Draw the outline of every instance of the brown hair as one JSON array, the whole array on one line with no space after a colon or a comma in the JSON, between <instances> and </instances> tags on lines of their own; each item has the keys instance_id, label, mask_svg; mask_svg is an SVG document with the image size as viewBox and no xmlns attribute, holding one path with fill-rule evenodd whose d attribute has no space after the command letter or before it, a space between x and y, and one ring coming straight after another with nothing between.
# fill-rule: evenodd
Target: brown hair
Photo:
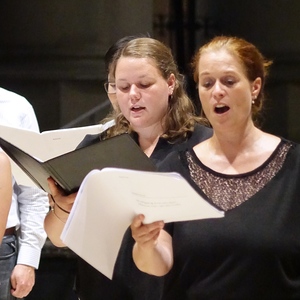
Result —
<instances>
[{"instance_id":1,"label":"brown hair","mask_svg":"<svg viewBox=\"0 0 300 300\"><path fill-rule=\"evenodd\" d=\"M252 82L257 78L260 77L262 82L262 86L260 92L255 101L255 103L252 107L252 115L254 119L255 119L262 108L264 100L264 87L269 68L272 63L272 61L265 59L259 50L252 44L241 38L236 37L224 36L217 36L209 42L201 47L200 48L195 55L192 61L193 75L194 80L197 84L199 80L199 61L202 55L202 54L213 51L217 51L223 49L227 50L228 52L237 57L242 65L246 75L249 81Z\"/></svg>"},{"instance_id":2,"label":"brown hair","mask_svg":"<svg viewBox=\"0 0 300 300\"><path fill-rule=\"evenodd\" d=\"M172 73L175 77L175 84L172 96L169 97L169 103L166 115L162 121L164 130L162 137L171 142L184 139L186 138L189 132L193 131L196 122L201 122L202 118L196 116L195 113L194 106L184 89L184 78L179 72L170 49L158 40L151 38L136 38L136 39L129 41L112 64L113 71L114 75L119 57L149 58L153 60L157 68L164 79L167 80ZM126 132L133 132L128 121L117 106L112 115L116 122L116 125L108 131L108 137Z\"/></svg>"}]
</instances>

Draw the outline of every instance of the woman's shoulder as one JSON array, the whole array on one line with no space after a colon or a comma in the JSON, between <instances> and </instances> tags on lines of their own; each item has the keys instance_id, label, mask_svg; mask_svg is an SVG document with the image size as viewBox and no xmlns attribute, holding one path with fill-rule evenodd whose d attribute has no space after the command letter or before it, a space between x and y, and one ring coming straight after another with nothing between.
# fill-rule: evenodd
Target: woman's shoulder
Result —
<instances>
[{"instance_id":1,"label":"woman's shoulder","mask_svg":"<svg viewBox=\"0 0 300 300\"><path fill-rule=\"evenodd\" d=\"M100 139L101 134L88 134L88 136L87 134L81 142L80 142L76 148L77 149L83 148L89 146L93 144L95 144L101 141L101 137Z\"/></svg>"},{"instance_id":2,"label":"woman's shoulder","mask_svg":"<svg viewBox=\"0 0 300 300\"><path fill-rule=\"evenodd\" d=\"M213 133L213 129L204 125L197 123L194 128L194 130L191 135L187 142L186 141L187 146L192 147L201 142L211 137Z\"/></svg>"},{"instance_id":3,"label":"woman's shoulder","mask_svg":"<svg viewBox=\"0 0 300 300\"><path fill-rule=\"evenodd\" d=\"M295 141L291 140L281 137L281 144L290 145L290 150L288 154L288 156L293 156L293 160L294 159L298 158L300 161L300 143Z\"/></svg>"},{"instance_id":4,"label":"woman's shoulder","mask_svg":"<svg viewBox=\"0 0 300 300\"><path fill-rule=\"evenodd\" d=\"M212 136L213 132L213 129L211 127L198 123L196 123L194 129L193 133L197 135L198 134L199 134L205 138L203 139L205 139Z\"/></svg>"},{"instance_id":5,"label":"woman's shoulder","mask_svg":"<svg viewBox=\"0 0 300 300\"><path fill-rule=\"evenodd\" d=\"M3 171L10 171L10 161L7 155L0 149L0 169Z\"/></svg>"},{"instance_id":6,"label":"woman's shoulder","mask_svg":"<svg viewBox=\"0 0 300 300\"><path fill-rule=\"evenodd\" d=\"M206 126L201 124L197 123L194 128L194 129L189 135L186 140L180 143L176 144L174 148L178 151L189 149L193 148L193 147L202 142L208 139L212 136L213 132L212 128Z\"/></svg>"},{"instance_id":7,"label":"woman's shoulder","mask_svg":"<svg viewBox=\"0 0 300 300\"><path fill-rule=\"evenodd\" d=\"M158 171L165 172L177 172L181 173L181 171L184 167L185 169L185 164L183 163L183 159L182 159L186 150L180 149L179 150L175 150L169 153L157 166Z\"/></svg>"},{"instance_id":8,"label":"woman's shoulder","mask_svg":"<svg viewBox=\"0 0 300 300\"><path fill-rule=\"evenodd\" d=\"M101 132L97 134L87 134L83 139L78 145L76 148L77 149L78 149L92 145L97 143L104 139L106 137L107 133L108 130L115 125L115 121L113 120L111 120L107 122L103 124L102 123Z\"/></svg>"},{"instance_id":9,"label":"woman's shoulder","mask_svg":"<svg viewBox=\"0 0 300 300\"><path fill-rule=\"evenodd\" d=\"M0 149L0 162L3 163L9 164L9 159L7 155L3 152L4 151Z\"/></svg>"}]
</instances>

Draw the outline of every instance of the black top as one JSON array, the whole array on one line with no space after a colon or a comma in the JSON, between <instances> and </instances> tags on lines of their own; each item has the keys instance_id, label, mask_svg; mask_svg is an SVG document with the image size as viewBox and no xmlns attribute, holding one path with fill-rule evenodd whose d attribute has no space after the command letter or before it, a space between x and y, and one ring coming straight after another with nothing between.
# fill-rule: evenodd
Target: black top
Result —
<instances>
[{"instance_id":1,"label":"black top","mask_svg":"<svg viewBox=\"0 0 300 300\"><path fill-rule=\"evenodd\" d=\"M192 150L173 154L161 165L161 170L179 172L186 178L195 189L213 205L226 211L224 218L201 220L167 224L165 228L173 237L174 266L165 279L164 299L200 299L204 300L231 299L283 299L300 299L300 146L283 139L280 144L267 161L258 168L248 173L236 175L226 175L218 173L203 165Z\"/></svg>"},{"instance_id":2,"label":"black top","mask_svg":"<svg viewBox=\"0 0 300 300\"><path fill-rule=\"evenodd\" d=\"M112 280L107 278L79 257L78 266L78 273L76 287L79 296L81 300L101 300L105 299L109 300L116 299L127 300L125 299L150 300L160 300L163 286L163 278L148 275L138 270L135 265L132 259L132 250L134 242L129 228L125 234L117 260ZM191 147L208 138L213 134L211 129L201 125L197 125L193 133L186 142L178 144L170 144L164 139L160 138L150 158L151 158L156 165L163 161L165 157L173 151L186 148ZM100 141L99 135L86 136L88 137L77 147L82 147L92 143L96 143ZM137 135L133 133L133 137L137 142Z\"/></svg>"}]
</instances>

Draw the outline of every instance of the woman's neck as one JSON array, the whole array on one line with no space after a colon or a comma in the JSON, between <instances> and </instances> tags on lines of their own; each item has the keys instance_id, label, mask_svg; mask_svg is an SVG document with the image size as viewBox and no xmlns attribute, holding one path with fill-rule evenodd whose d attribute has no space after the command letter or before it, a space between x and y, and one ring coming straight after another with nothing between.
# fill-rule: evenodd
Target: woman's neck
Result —
<instances>
[{"instance_id":1,"label":"woman's neck","mask_svg":"<svg viewBox=\"0 0 300 300\"><path fill-rule=\"evenodd\" d=\"M140 147L147 156L150 157L154 150L156 146L159 139L159 136L144 137L140 137L139 135L139 143Z\"/></svg>"},{"instance_id":2,"label":"woman's neck","mask_svg":"<svg viewBox=\"0 0 300 300\"><path fill-rule=\"evenodd\" d=\"M194 149L196 154L203 164L218 172L226 174L239 174L251 171L258 167L268 159L280 142L278 137L268 134L253 126L250 130L239 134L238 132L233 133L222 131L216 131L211 138L195 146Z\"/></svg>"},{"instance_id":3,"label":"woman's neck","mask_svg":"<svg viewBox=\"0 0 300 300\"><path fill-rule=\"evenodd\" d=\"M251 143L251 139L256 139L256 135L261 131L254 125L253 121L249 118L243 122L236 122L234 123L230 122L223 124L214 124L213 129L213 134L212 141L215 147L221 148L225 149L229 147L234 149L243 145L247 147L247 143Z\"/></svg>"},{"instance_id":4,"label":"woman's neck","mask_svg":"<svg viewBox=\"0 0 300 300\"><path fill-rule=\"evenodd\" d=\"M232 132L227 132L215 131L212 137L209 141L211 148L220 153L231 155L235 155L235 153L239 153L244 151L246 149L248 152L250 148L251 149L262 136L263 132L254 126L253 126L245 130L240 132L236 131Z\"/></svg>"},{"instance_id":5,"label":"woman's neck","mask_svg":"<svg viewBox=\"0 0 300 300\"><path fill-rule=\"evenodd\" d=\"M139 145L140 147L147 156L150 157L154 150L156 146L160 136L164 133L162 128L154 127L156 128L144 128L140 130L136 131L138 135L138 139Z\"/></svg>"}]
</instances>

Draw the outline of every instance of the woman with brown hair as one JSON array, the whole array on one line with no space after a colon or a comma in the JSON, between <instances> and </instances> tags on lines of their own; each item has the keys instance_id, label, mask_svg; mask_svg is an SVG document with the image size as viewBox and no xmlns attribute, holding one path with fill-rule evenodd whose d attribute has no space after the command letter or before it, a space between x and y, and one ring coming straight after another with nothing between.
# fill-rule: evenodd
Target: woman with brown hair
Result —
<instances>
[{"instance_id":1,"label":"woman with brown hair","mask_svg":"<svg viewBox=\"0 0 300 300\"><path fill-rule=\"evenodd\" d=\"M150 38L137 38L130 41L114 55L114 61L110 65L110 93L115 91L116 99L113 115L104 121L115 120L115 125L99 136L95 136L92 142L96 142L123 133L129 133L135 140L144 152L155 164L159 164L170 152L180 147L185 147L186 143L193 145L211 136L211 129L201 125L202 119L195 116L193 104L185 92L183 77L179 72L170 49L157 40ZM125 234L116 264L113 280L109 280L100 273L90 267L84 261L80 261L77 291L81 299L159 299L162 291L162 280L154 276L150 276L139 271L134 265L131 253L133 244L130 229ZM74 195L65 197L50 179L49 184L53 197L58 205L53 204L55 210L61 220L66 220L69 215L58 207L60 207L69 212L74 202ZM50 213L46 218L45 227L50 239L58 246L64 246L59 238L63 225L55 215Z\"/></svg>"},{"instance_id":2,"label":"woman with brown hair","mask_svg":"<svg viewBox=\"0 0 300 300\"><path fill-rule=\"evenodd\" d=\"M203 110L213 129L212 137L186 150L172 153L161 166L161 171L174 171L183 175L200 195L217 208L225 211L225 218L181 222L164 225L162 221L146 225L142 224L144 217L140 215L135 218L131 226L135 244L133 252L134 261L139 269L149 274L160 276L167 274L163 299L300 299L300 218L300 148L298 144L265 132L256 126L254 120L262 107L264 99L263 95L266 76L271 62L265 59L258 49L252 44L242 39L234 37L218 36L199 49L193 62L194 76Z\"/></svg>"}]
</instances>

